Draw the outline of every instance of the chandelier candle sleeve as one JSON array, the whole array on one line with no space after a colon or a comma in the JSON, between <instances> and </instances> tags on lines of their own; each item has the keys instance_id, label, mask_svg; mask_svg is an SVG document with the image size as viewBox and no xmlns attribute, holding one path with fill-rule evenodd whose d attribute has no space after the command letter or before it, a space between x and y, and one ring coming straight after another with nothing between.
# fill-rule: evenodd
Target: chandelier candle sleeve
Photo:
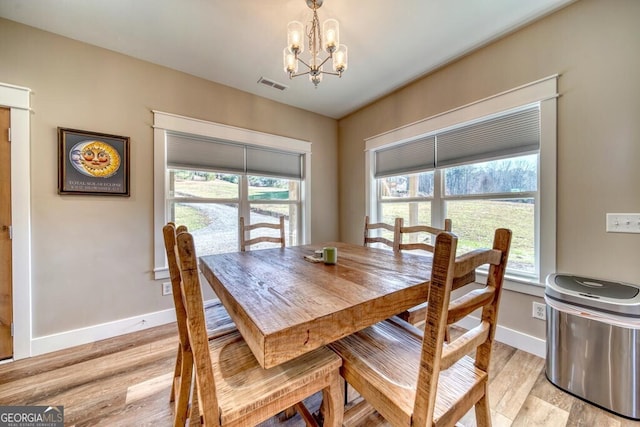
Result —
<instances>
[{"instance_id":1,"label":"chandelier candle sleeve","mask_svg":"<svg viewBox=\"0 0 640 427\"><path fill-rule=\"evenodd\" d=\"M311 82L317 87L322 80L324 74L336 75L340 78L347 67L347 46L340 44L339 31L339 22L335 19L328 19L323 23L321 32L317 10L323 5L323 0L305 0L309 8L313 9L313 17L306 27L298 21L291 21L287 26L287 46L283 51L283 60L284 70L291 78L303 75L308 75ZM333 71L325 71L322 66L331 59ZM301 55L305 50L304 45L307 44L309 53L306 61ZM306 71L299 71L301 63ZM323 51L327 53L326 57L322 57Z\"/></svg>"},{"instance_id":2,"label":"chandelier candle sleeve","mask_svg":"<svg viewBox=\"0 0 640 427\"><path fill-rule=\"evenodd\" d=\"M288 49L289 53L296 55L304 52L304 43L303 39L304 29L303 24L298 21L290 21L287 27L287 35Z\"/></svg>"},{"instance_id":3,"label":"chandelier candle sleeve","mask_svg":"<svg viewBox=\"0 0 640 427\"><path fill-rule=\"evenodd\" d=\"M347 69L347 45L339 45L339 48L334 52L333 57L333 68L336 72L341 73Z\"/></svg>"},{"instance_id":4,"label":"chandelier candle sleeve","mask_svg":"<svg viewBox=\"0 0 640 427\"><path fill-rule=\"evenodd\" d=\"M284 66L285 72L292 73L297 73L298 69L298 62L294 54L290 52L288 48L284 48L283 56L284 60Z\"/></svg>"},{"instance_id":5,"label":"chandelier candle sleeve","mask_svg":"<svg viewBox=\"0 0 640 427\"><path fill-rule=\"evenodd\" d=\"M333 19L327 19L323 24L323 31L325 44L324 45L324 49L330 54L334 52L339 44L339 24L337 20Z\"/></svg>"}]
</instances>

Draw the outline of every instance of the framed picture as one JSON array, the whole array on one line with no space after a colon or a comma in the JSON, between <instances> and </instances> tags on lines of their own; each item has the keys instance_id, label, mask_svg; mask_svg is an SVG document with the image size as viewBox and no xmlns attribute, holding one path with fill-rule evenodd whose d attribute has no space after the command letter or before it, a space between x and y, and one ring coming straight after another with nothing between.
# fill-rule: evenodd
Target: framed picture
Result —
<instances>
[{"instance_id":1,"label":"framed picture","mask_svg":"<svg viewBox=\"0 0 640 427\"><path fill-rule=\"evenodd\" d=\"M59 163L58 194L97 195L129 196L130 187L129 178L129 151L130 137L120 136L58 127L58 139L59 147L58 151Z\"/></svg>"}]
</instances>

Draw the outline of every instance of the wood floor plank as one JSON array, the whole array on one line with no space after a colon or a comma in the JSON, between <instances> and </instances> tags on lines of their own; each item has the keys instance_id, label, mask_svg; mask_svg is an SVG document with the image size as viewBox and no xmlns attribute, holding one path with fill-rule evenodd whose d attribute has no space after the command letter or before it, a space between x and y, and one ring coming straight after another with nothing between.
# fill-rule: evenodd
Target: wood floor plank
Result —
<instances>
[{"instance_id":1,"label":"wood floor plank","mask_svg":"<svg viewBox=\"0 0 640 427\"><path fill-rule=\"evenodd\" d=\"M171 372L172 366L172 360L166 358L160 363L156 361L143 364L138 363L132 368L126 368L118 372L112 372L112 376L95 381L88 381L68 389L55 396L56 402L65 406L65 421L79 423L89 414L95 418L108 417L122 412L127 404L127 393L129 386L145 382L150 378L154 378ZM169 398L170 382L162 391L165 395L164 399L168 404ZM51 396L40 404L50 404Z\"/></svg>"},{"instance_id":2,"label":"wood floor plank","mask_svg":"<svg viewBox=\"0 0 640 427\"><path fill-rule=\"evenodd\" d=\"M588 403L576 398L570 412L570 419L565 426L570 427L595 426L601 427L621 427L621 418L600 409ZM634 426L640 425L640 422L636 422Z\"/></svg>"},{"instance_id":3,"label":"wood floor plank","mask_svg":"<svg viewBox=\"0 0 640 427\"><path fill-rule=\"evenodd\" d=\"M569 416L569 412L555 406L535 396L529 395L516 416L512 424L513 427L543 426L548 427L565 427Z\"/></svg>"},{"instance_id":4,"label":"wood floor plank","mask_svg":"<svg viewBox=\"0 0 640 427\"><path fill-rule=\"evenodd\" d=\"M492 423L493 427L510 427L512 424L511 420L506 417L503 415L494 411L492 411ZM465 424L465 426L475 426L475 417L474 419L474 423L472 424Z\"/></svg>"},{"instance_id":5,"label":"wood floor plank","mask_svg":"<svg viewBox=\"0 0 640 427\"><path fill-rule=\"evenodd\" d=\"M544 365L544 360L538 357L518 349L489 386L489 394L492 407L495 411L503 415L509 419L514 420L519 411L533 387L537 378Z\"/></svg>"},{"instance_id":6,"label":"wood floor plank","mask_svg":"<svg viewBox=\"0 0 640 427\"><path fill-rule=\"evenodd\" d=\"M128 404L148 397L163 390L169 389L172 383L174 376L172 372L169 372L161 375L128 387L126 394L126 403Z\"/></svg>"},{"instance_id":7,"label":"wood floor plank","mask_svg":"<svg viewBox=\"0 0 640 427\"><path fill-rule=\"evenodd\" d=\"M498 342L494 342L493 346L492 351L491 359L489 369L489 384L496 378L503 368L512 357L516 351L516 349L512 347L502 343Z\"/></svg>"},{"instance_id":8,"label":"wood floor plank","mask_svg":"<svg viewBox=\"0 0 640 427\"><path fill-rule=\"evenodd\" d=\"M112 413L107 417L98 414L94 416L88 416L76 423L76 427L109 427L113 426L117 427L146 426L152 427L172 426L173 420L173 412L168 400L169 386L165 389L157 392L148 396L143 399L124 405L121 410Z\"/></svg>"},{"instance_id":9,"label":"wood floor plank","mask_svg":"<svg viewBox=\"0 0 640 427\"><path fill-rule=\"evenodd\" d=\"M531 395L535 396L565 411L570 412L576 398L560 389L551 383L546 377L544 368L542 369L531 391Z\"/></svg>"}]
</instances>

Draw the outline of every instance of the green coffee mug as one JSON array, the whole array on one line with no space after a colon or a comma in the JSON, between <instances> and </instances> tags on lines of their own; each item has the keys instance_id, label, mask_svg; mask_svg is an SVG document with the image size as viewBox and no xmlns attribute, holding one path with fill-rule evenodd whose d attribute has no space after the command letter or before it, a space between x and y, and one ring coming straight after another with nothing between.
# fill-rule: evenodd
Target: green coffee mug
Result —
<instances>
[{"instance_id":1,"label":"green coffee mug","mask_svg":"<svg viewBox=\"0 0 640 427\"><path fill-rule=\"evenodd\" d=\"M324 247L323 250L323 255L324 263L327 264L336 264L337 260L337 248L335 247Z\"/></svg>"}]
</instances>

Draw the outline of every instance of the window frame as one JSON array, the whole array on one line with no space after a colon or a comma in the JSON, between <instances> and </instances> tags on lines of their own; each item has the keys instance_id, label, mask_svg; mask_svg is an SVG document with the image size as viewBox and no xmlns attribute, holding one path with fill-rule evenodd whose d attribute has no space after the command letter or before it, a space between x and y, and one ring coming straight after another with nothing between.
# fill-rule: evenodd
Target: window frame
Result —
<instances>
[{"instance_id":1,"label":"window frame","mask_svg":"<svg viewBox=\"0 0 640 427\"><path fill-rule=\"evenodd\" d=\"M529 279L524 277L507 275L504 288L537 296L544 296L544 278L556 270L556 228L557 134L557 83L558 75L556 74L436 115L365 139L365 157L366 213L374 221L378 221L378 189L377 180L374 176L375 152L418 139L443 130L476 121L534 104L539 104L540 114L540 148L538 156L538 188L535 209L535 229L536 263L539 269L537 277ZM443 199L442 208L436 208L431 200L432 224L438 224L443 221L444 197L439 193L442 181L441 172L436 169L434 176L434 199Z\"/></svg>"},{"instance_id":2,"label":"window frame","mask_svg":"<svg viewBox=\"0 0 640 427\"><path fill-rule=\"evenodd\" d=\"M154 118L154 266L153 272L155 280L169 278L162 232L162 228L168 220L169 175L167 165L167 133L176 132L208 138L216 138L264 148L269 148L303 155L303 175L300 181L299 195L300 217L301 226L298 244L307 244L310 240L311 225L310 221L311 211L311 142L277 135L260 132L182 116L170 113L153 110Z\"/></svg>"}]
</instances>

